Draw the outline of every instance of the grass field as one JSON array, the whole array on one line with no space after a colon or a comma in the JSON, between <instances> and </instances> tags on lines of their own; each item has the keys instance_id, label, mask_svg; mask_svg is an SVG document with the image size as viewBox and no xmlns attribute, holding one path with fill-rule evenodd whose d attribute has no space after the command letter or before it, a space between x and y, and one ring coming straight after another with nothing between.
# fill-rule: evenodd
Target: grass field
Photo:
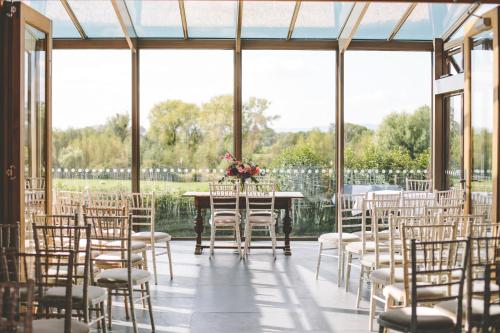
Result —
<instances>
[{"instance_id":1,"label":"grass field","mask_svg":"<svg viewBox=\"0 0 500 333\"><path fill-rule=\"evenodd\" d=\"M97 179L54 179L53 184L54 188L62 190L77 191L89 190L99 192L111 192L115 191L120 192L131 192L131 180ZM141 181L140 185L142 192L153 192L169 194L181 194L187 191L208 191L208 183L204 182L182 182L160 181Z\"/></svg>"}]
</instances>

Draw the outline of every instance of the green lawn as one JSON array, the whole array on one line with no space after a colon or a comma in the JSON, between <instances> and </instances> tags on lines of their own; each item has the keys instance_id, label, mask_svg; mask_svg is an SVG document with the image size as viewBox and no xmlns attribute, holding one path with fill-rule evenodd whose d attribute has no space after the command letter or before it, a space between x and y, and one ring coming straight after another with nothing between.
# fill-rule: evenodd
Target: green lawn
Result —
<instances>
[{"instance_id":1,"label":"green lawn","mask_svg":"<svg viewBox=\"0 0 500 333\"><path fill-rule=\"evenodd\" d=\"M131 191L131 184L130 180L122 180L84 179L54 179L53 184L54 188L62 190L77 191L90 190L100 192L111 192L115 191L120 192L127 192ZM141 181L141 192L151 192L175 194L181 194L187 191L208 191L208 183L204 182L182 182L160 181Z\"/></svg>"}]
</instances>

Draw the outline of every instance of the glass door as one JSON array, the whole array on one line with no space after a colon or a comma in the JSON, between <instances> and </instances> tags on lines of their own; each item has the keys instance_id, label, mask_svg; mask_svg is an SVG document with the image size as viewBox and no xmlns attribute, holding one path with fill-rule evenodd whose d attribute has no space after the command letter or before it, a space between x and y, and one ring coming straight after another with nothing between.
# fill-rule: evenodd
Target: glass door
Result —
<instances>
[{"instance_id":1,"label":"glass door","mask_svg":"<svg viewBox=\"0 0 500 333\"><path fill-rule=\"evenodd\" d=\"M446 162L445 166L446 184L448 189L457 188L463 188L464 185L463 164L463 95L462 93L459 94L449 95L444 98L444 102L446 119Z\"/></svg>"},{"instance_id":2,"label":"glass door","mask_svg":"<svg viewBox=\"0 0 500 333\"><path fill-rule=\"evenodd\" d=\"M23 3L5 3L3 10L7 17L2 21L4 38L12 52L7 52L2 60L2 66L10 66L10 71L1 73L9 88L4 93L4 100L8 100L7 115L2 119L7 125L2 136L9 143L6 147L2 162L6 167L5 176L8 182L3 181L11 195L9 206L3 208L2 215L8 223L20 222L20 246L28 251L33 245L31 228L32 218L35 215L45 214L50 206L50 156L51 82L50 78L51 62L51 21Z\"/></svg>"},{"instance_id":3,"label":"glass door","mask_svg":"<svg viewBox=\"0 0 500 333\"><path fill-rule=\"evenodd\" d=\"M465 159L467 174L467 195L469 212L473 214L483 214L496 221L498 218L497 209L499 181L497 176L498 172L499 158L498 154L499 126L498 82L499 78L498 67L498 9L494 9L480 17L466 28L467 33L464 41L465 51L466 83L465 92L466 134L467 138L465 150L469 154Z\"/></svg>"}]
</instances>

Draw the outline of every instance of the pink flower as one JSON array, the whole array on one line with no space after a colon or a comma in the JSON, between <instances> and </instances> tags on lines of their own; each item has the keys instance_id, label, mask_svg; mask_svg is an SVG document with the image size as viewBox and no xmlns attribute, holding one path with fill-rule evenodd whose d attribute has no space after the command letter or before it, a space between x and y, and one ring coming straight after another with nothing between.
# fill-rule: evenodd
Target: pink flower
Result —
<instances>
[{"instance_id":1,"label":"pink flower","mask_svg":"<svg viewBox=\"0 0 500 333\"><path fill-rule=\"evenodd\" d=\"M230 161L234 161L235 159L231 153L230 152L226 152L224 156L224 159Z\"/></svg>"}]
</instances>

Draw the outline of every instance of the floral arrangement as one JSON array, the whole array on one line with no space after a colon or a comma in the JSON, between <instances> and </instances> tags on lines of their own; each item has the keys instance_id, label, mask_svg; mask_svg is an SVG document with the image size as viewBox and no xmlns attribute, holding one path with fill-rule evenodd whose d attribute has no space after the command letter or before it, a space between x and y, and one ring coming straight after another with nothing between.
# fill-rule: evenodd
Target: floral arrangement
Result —
<instances>
[{"instance_id":1,"label":"floral arrangement","mask_svg":"<svg viewBox=\"0 0 500 333\"><path fill-rule=\"evenodd\" d=\"M223 158L223 159L230 162L229 166L225 170L224 176L218 181L221 182L225 181L228 178L239 179L242 185L249 179L253 182L258 183L257 176L266 174L257 164L251 161L241 161L237 160L231 153L227 152L226 153Z\"/></svg>"}]
</instances>

